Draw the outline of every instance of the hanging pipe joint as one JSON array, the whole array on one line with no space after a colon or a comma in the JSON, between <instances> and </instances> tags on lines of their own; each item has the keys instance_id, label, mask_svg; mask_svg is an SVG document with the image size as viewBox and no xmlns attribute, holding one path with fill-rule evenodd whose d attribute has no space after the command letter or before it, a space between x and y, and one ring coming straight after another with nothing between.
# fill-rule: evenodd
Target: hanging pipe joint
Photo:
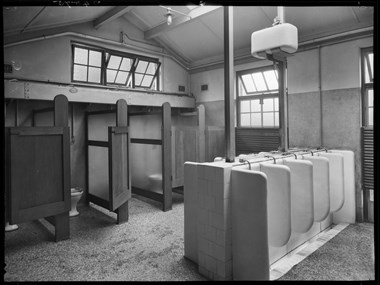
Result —
<instances>
[{"instance_id":1,"label":"hanging pipe joint","mask_svg":"<svg viewBox=\"0 0 380 285\"><path fill-rule=\"evenodd\" d=\"M251 164L248 160L241 158L240 157L239 162L243 163L247 162L249 165L249 170L251 170Z\"/></svg>"},{"instance_id":2,"label":"hanging pipe joint","mask_svg":"<svg viewBox=\"0 0 380 285\"><path fill-rule=\"evenodd\" d=\"M267 156L263 156L267 158L272 158L274 160L274 164L276 164L276 158L273 156L265 155Z\"/></svg>"}]
</instances>

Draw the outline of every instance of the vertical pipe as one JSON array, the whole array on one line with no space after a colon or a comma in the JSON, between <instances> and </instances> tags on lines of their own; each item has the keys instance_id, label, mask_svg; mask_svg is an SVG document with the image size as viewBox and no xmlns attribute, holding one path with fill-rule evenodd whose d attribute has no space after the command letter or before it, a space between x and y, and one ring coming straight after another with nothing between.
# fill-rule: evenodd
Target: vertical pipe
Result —
<instances>
[{"instance_id":1,"label":"vertical pipe","mask_svg":"<svg viewBox=\"0 0 380 285\"><path fill-rule=\"evenodd\" d=\"M282 152L287 152L288 150L288 108L287 103L286 72L286 60L282 61L278 61L279 71L279 101L280 119L280 131L281 143L280 147Z\"/></svg>"},{"instance_id":2,"label":"vertical pipe","mask_svg":"<svg viewBox=\"0 0 380 285\"><path fill-rule=\"evenodd\" d=\"M278 7L277 8L277 16L280 24L285 23L284 8L285 7L280 6Z\"/></svg>"},{"instance_id":3,"label":"vertical pipe","mask_svg":"<svg viewBox=\"0 0 380 285\"><path fill-rule=\"evenodd\" d=\"M320 100L320 146L323 146L323 103L322 84L322 77L321 58L321 46L318 46L318 76L319 80L318 84Z\"/></svg>"},{"instance_id":4,"label":"vertical pipe","mask_svg":"<svg viewBox=\"0 0 380 285\"><path fill-rule=\"evenodd\" d=\"M233 78L233 61L234 57L233 46L233 6L225 6L224 9L224 91L225 113L225 150L226 162L234 162L235 158L235 141L234 118Z\"/></svg>"}]
</instances>

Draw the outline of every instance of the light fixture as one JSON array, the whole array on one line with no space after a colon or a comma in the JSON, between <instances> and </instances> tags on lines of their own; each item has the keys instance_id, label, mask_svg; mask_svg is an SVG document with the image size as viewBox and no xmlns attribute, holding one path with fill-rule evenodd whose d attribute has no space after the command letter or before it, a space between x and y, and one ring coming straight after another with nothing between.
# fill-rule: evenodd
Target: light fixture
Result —
<instances>
[{"instance_id":1,"label":"light fixture","mask_svg":"<svg viewBox=\"0 0 380 285\"><path fill-rule=\"evenodd\" d=\"M18 71L21 70L22 66L22 65L21 61L15 60L11 60L12 68L13 66L14 70Z\"/></svg>"},{"instance_id":2,"label":"light fixture","mask_svg":"<svg viewBox=\"0 0 380 285\"><path fill-rule=\"evenodd\" d=\"M167 14L166 12L165 16L167 19L167 24L170 25L172 24L172 17L171 8L167 8Z\"/></svg>"},{"instance_id":3,"label":"light fixture","mask_svg":"<svg viewBox=\"0 0 380 285\"><path fill-rule=\"evenodd\" d=\"M186 14L179 11L173 9L169 7L161 6L159 7L163 8L167 10L167 13L163 15L167 18L167 24L170 25L172 24L173 16L173 12L180 14L187 17L191 19L192 17Z\"/></svg>"}]
</instances>

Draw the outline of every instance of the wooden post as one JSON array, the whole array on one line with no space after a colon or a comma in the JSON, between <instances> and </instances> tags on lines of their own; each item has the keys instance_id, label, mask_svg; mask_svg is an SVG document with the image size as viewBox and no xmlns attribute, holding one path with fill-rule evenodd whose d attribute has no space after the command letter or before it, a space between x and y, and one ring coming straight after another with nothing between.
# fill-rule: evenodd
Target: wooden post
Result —
<instances>
[{"instance_id":1,"label":"wooden post","mask_svg":"<svg viewBox=\"0 0 380 285\"><path fill-rule=\"evenodd\" d=\"M119 127L128 127L128 106L125 100L121 99L117 101L116 106L116 126ZM128 200L116 209L117 217L117 224L120 224L128 221L129 219L129 202ZM128 177L129 181L128 186L130 190L128 191L131 191L130 175L130 168L128 163Z\"/></svg>"},{"instance_id":2,"label":"wooden post","mask_svg":"<svg viewBox=\"0 0 380 285\"><path fill-rule=\"evenodd\" d=\"M171 152L171 105L167 102L162 105L162 179L163 197L164 195L163 204L163 211L167 211L172 209L172 185Z\"/></svg>"},{"instance_id":3,"label":"wooden post","mask_svg":"<svg viewBox=\"0 0 380 285\"><path fill-rule=\"evenodd\" d=\"M235 119L234 110L234 92L233 88L234 84L233 80L234 76L233 70L234 66L233 36L233 8L230 6L225 6L224 9L224 84L225 117L225 132L226 152L225 150L226 158L226 162L235 162L235 138L234 117Z\"/></svg>"},{"instance_id":4,"label":"wooden post","mask_svg":"<svg viewBox=\"0 0 380 285\"><path fill-rule=\"evenodd\" d=\"M63 171L64 175L63 180L63 189L64 193L65 208L67 208L67 211L54 216L55 236L55 240L58 241L68 239L70 236L69 218L69 214L71 202L71 180L70 157L70 144L69 137L64 135L63 138L63 167L64 167ZM68 128L68 98L64 95L61 94L54 97L54 126L59 126Z\"/></svg>"},{"instance_id":5,"label":"wooden post","mask_svg":"<svg viewBox=\"0 0 380 285\"><path fill-rule=\"evenodd\" d=\"M205 162L205 143L206 145L205 136L205 109L203 105L199 105L197 108L197 118L199 137L198 144L199 148L198 149L199 151L198 162Z\"/></svg>"}]
</instances>

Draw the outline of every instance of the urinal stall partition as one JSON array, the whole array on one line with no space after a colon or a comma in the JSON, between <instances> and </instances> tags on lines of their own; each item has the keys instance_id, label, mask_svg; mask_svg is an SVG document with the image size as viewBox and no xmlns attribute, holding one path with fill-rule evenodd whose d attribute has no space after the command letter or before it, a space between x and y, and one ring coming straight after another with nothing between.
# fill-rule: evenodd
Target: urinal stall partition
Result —
<instances>
[{"instance_id":1,"label":"urinal stall partition","mask_svg":"<svg viewBox=\"0 0 380 285\"><path fill-rule=\"evenodd\" d=\"M54 126L34 127L5 127L5 175L7 203L6 215L10 223L15 224L43 218L55 226L55 241L68 239L70 235L69 226L70 196L70 133L68 125L68 101L65 95L57 95L54 99Z\"/></svg>"}]
</instances>

